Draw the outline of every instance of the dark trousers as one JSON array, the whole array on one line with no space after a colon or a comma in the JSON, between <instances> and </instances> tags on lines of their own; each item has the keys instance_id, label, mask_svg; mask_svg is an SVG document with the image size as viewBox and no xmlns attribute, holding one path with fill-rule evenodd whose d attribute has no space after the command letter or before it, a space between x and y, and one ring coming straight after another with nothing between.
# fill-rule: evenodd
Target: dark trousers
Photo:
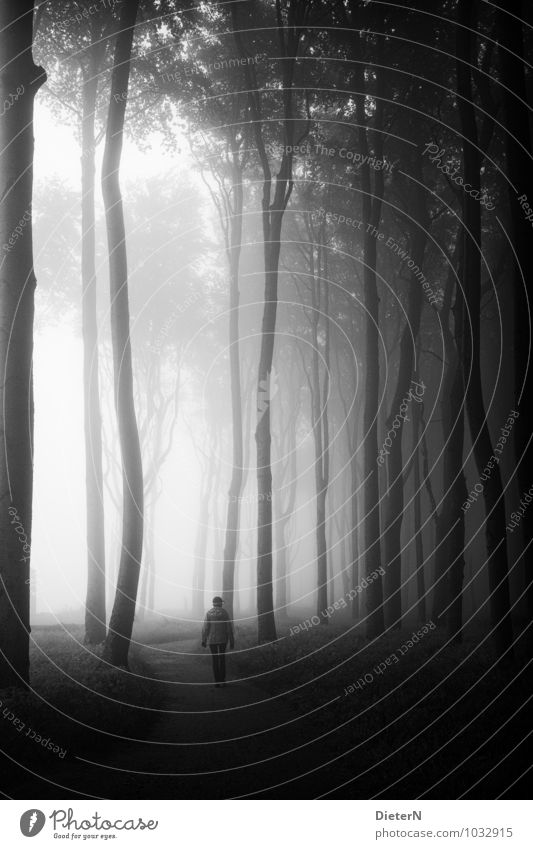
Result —
<instances>
[{"instance_id":1,"label":"dark trousers","mask_svg":"<svg viewBox=\"0 0 533 849\"><path fill-rule=\"evenodd\" d=\"M212 655L213 669L214 679L216 683L225 682L225 659L226 643L219 643L215 644L210 644L210 648Z\"/></svg>"}]
</instances>

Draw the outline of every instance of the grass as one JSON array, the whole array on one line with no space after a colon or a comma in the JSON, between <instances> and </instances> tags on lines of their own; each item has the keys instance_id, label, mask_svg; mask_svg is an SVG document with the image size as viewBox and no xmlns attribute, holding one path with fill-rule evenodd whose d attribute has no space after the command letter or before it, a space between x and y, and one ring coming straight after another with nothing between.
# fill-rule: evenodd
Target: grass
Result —
<instances>
[{"instance_id":1,"label":"grass","mask_svg":"<svg viewBox=\"0 0 533 849\"><path fill-rule=\"evenodd\" d=\"M252 633L242 634L238 647L251 649L232 656L241 676L257 676L252 680L272 696L283 694L301 720L294 727L295 744L322 749L318 759L334 761L336 786L345 785L340 797L368 797L390 788L389 797L414 798L425 792L432 798L457 798L460 790L477 798L496 796L511 783L510 775L518 777L529 756L520 742L530 725L526 709L518 710L525 700L526 675L521 670L525 658L491 669L496 659L489 641L482 643L483 631L467 633L463 644L449 644L443 631L431 631L403 653L398 652L416 628L386 635L373 642L367 640L357 629L347 634L344 627L332 623L289 636L286 628L278 642L257 647ZM507 760L504 772L497 767L500 758L518 744L512 763Z\"/></svg>"},{"instance_id":2,"label":"grass","mask_svg":"<svg viewBox=\"0 0 533 849\"><path fill-rule=\"evenodd\" d=\"M140 646L147 645L154 645L192 638L200 635L201 623L190 621L170 615L160 614L144 620L136 620L132 637L133 646L136 642Z\"/></svg>"},{"instance_id":3,"label":"grass","mask_svg":"<svg viewBox=\"0 0 533 849\"><path fill-rule=\"evenodd\" d=\"M157 705L159 698L158 688L144 678L147 670L135 648L130 653L130 671L112 667L101 659L101 647L83 646L83 627L75 625L32 629L31 690L10 689L0 691L0 714L3 749L20 762L34 764L46 759L59 757L68 759L74 754L90 752L109 746L112 740L108 735L139 736L145 735L149 715L143 708ZM43 744L43 740L54 744L52 749Z\"/></svg>"},{"instance_id":4,"label":"grass","mask_svg":"<svg viewBox=\"0 0 533 849\"><path fill-rule=\"evenodd\" d=\"M523 742L531 727L528 705L532 682L523 671L525 656L492 668L496 658L481 626L466 633L462 645L448 644L444 631L430 631L404 652L399 651L416 628L387 634L374 641L367 640L360 628L350 629L332 619L326 627L318 626L290 636L288 626L281 630L278 642L257 646L254 628L236 626L236 650L228 660L232 677L245 678L271 696L283 695L296 720L286 726L285 751L293 751L304 775L309 774L309 787L303 785L304 798L314 798L326 789L335 798L458 798L496 798L530 766L530 756ZM4 747L16 760L30 766L46 759L53 769L54 759L97 750L113 744L112 734L147 739L151 714L142 708L160 706L164 695L143 663L143 646L201 637L199 624L163 616L135 624L130 671L109 667L99 653L82 645L82 626L36 628L32 633L32 692L0 691L0 730ZM35 735L61 748L58 753L45 748ZM520 782L512 787L511 798L520 798ZM12 716L25 725L19 732Z\"/></svg>"}]
</instances>

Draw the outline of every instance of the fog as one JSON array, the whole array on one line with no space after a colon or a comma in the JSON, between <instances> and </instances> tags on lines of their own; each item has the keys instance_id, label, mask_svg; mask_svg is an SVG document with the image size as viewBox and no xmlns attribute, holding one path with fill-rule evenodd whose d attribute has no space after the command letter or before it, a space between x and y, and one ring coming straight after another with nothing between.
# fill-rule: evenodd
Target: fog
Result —
<instances>
[{"instance_id":1,"label":"fog","mask_svg":"<svg viewBox=\"0 0 533 849\"><path fill-rule=\"evenodd\" d=\"M170 450L159 475L161 494L151 524L155 538L156 583L154 608L145 607L145 614L192 617L192 576L199 525L208 539L205 601L220 592L228 482L231 472L229 385L227 337L228 311L225 307L220 270L226 259L208 190L197 172L197 163L183 143L177 157L168 155L157 137L151 137L149 151L140 151L129 138L124 147L122 173L125 207L136 198L143 182L186 179L186 196L138 224L130 222L129 236L135 261L129 263L136 308L131 325L135 356L150 346L157 355L178 331L183 375L180 384L179 412ZM36 107L35 214L35 269L40 285L37 295L34 375L36 417L34 518L32 552L36 624L83 622L86 587L85 467L83 450L83 354L80 324L80 292L75 271L80 262L79 213L79 148L72 133L41 104ZM298 503L292 525L299 553L291 577L291 593L298 613L305 615L314 607L314 571L312 441L308 423L303 422L298 437ZM239 596L243 621L253 620L255 599L256 494L252 436L245 471L248 483L242 495L242 551L239 564ZM257 334L261 309L261 245L253 242L245 247L246 276L241 307L241 331L250 373L257 353ZM155 333L149 336L142 315L155 299L168 297L168 289L185 268L178 260L188 239L196 240L196 250L189 263L208 277L195 276L195 287ZM117 508L118 478L113 479L115 501L105 492L108 609L112 606L120 546L120 512ZM101 345L102 373L112 374L109 343L108 271L100 203L98 284L103 336L108 345ZM212 454L218 467L207 522L199 514L203 470L201 461L209 428L216 430L219 443ZM111 466L118 463L112 389L108 380L103 405ZM207 322L218 337L199 377L192 372ZM213 306L204 320L190 325L186 319L188 310L213 298ZM77 237L71 241L61 233L67 218ZM53 204L55 223L38 224ZM58 235L67 241L64 257L54 246ZM195 229L187 227L191 206L198 217ZM218 380L217 408L214 412L210 396ZM163 265L168 276L155 280L153 271ZM138 253L135 242L149 233ZM58 310L58 291L62 300Z\"/></svg>"}]
</instances>

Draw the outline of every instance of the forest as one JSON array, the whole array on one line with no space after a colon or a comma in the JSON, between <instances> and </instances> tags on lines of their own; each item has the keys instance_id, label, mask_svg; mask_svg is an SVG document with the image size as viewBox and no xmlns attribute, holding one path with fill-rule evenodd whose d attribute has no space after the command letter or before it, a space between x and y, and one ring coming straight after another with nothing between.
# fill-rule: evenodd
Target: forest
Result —
<instances>
[{"instance_id":1,"label":"forest","mask_svg":"<svg viewBox=\"0 0 533 849\"><path fill-rule=\"evenodd\" d=\"M531 680L533 443L526 398L532 397L530 281L533 277L532 12L524 2L322 0L0 0L0 756L3 798L218 799L523 798L531 764Z\"/></svg>"}]
</instances>

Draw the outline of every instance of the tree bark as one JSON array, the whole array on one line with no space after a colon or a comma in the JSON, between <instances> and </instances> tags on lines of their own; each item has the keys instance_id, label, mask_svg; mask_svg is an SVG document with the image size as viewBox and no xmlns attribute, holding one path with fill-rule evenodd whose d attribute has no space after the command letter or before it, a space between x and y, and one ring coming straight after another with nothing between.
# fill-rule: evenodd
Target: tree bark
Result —
<instances>
[{"instance_id":1,"label":"tree bark","mask_svg":"<svg viewBox=\"0 0 533 849\"><path fill-rule=\"evenodd\" d=\"M433 617L436 625L447 622L454 635L454 641L460 642L462 637L462 588L464 579L465 515L462 508L467 496L466 481L463 466L464 436L465 419L464 402L465 395L462 362L464 351L464 302L455 282L456 273L459 280L463 279L462 265L463 261L461 240L458 240L451 262L445 296L440 318L443 335L445 360L447 364L443 383L441 412L442 418L442 436L445 447L443 459L443 486L442 509L437 517ZM455 293L453 311L453 333L450 327L451 303Z\"/></svg>"},{"instance_id":2,"label":"tree bark","mask_svg":"<svg viewBox=\"0 0 533 849\"><path fill-rule=\"evenodd\" d=\"M360 578L359 571L359 510L357 488L358 490L359 480L356 452L352 449L350 461L350 481L351 485L350 504L351 529L350 538L351 568L351 588L355 590L359 585ZM360 614L360 604L359 593L355 592L351 601L351 617L353 621L357 621Z\"/></svg>"},{"instance_id":3,"label":"tree bark","mask_svg":"<svg viewBox=\"0 0 533 849\"><path fill-rule=\"evenodd\" d=\"M277 27L283 64L283 116L284 150L272 198L272 176L263 134L261 109L254 66L247 62L237 10L237 3L231 5L232 23L236 46L243 63L243 69L249 96L249 103L256 144L263 173L262 219L263 229L265 282L260 352L257 385L257 423L255 435L257 458L258 525L257 542L257 591L258 643L276 640L273 592L271 422L271 380L276 324L280 249L283 218L292 190L292 173L294 129L293 89L294 69L302 32L301 27L308 10L296 0L289 0L287 11L287 26L282 21L281 3L276 0Z\"/></svg>"},{"instance_id":4,"label":"tree bark","mask_svg":"<svg viewBox=\"0 0 533 849\"><path fill-rule=\"evenodd\" d=\"M205 612L205 592L206 556L208 543L210 518L209 513L209 507L213 488L215 456L215 452L212 447L209 457L209 461L200 491L198 522L195 544L193 574L192 601L192 610L194 619L202 620Z\"/></svg>"},{"instance_id":5,"label":"tree bark","mask_svg":"<svg viewBox=\"0 0 533 849\"><path fill-rule=\"evenodd\" d=\"M0 440L0 479L2 483L0 504L0 688L26 686L29 681L30 583L33 470L33 438L34 418L32 369L35 278L33 264L32 231L32 199L34 146L33 129L34 97L46 78L44 70L34 64L32 54L33 0L4 0L0 5L0 99L4 112L0 119Z\"/></svg>"},{"instance_id":6,"label":"tree bark","mask_svg":"<svg viewBox=\"0 0 533 849\"><path fill-rule=\"evenodd\" d=\"M531 250L531 225L520 205L517 195L526 196L528 204L533 206L533 178L531 160L530 110L528 106L524 57L524 40L521 20L524 16L522 0L509 0L496 16L505 125L505 143L509 184L508 188L512 226L516 253L514 297L514 335L513 340L515 380L515 409L519 414L515 427L515 446L518 483L521 495L529 489L533 480L533 439L531 431L528 399L533 398L533 368L530 361L531 337L531 306L527 288L533 278L533 254ZM529 622L533 619L533 582L531 578L533 558L533 521L524 521L521 527L523 538L523 571ZM532 628L523 633L531 649L533 641Z\"/></svg>"},{"instance_id":7,"label":"tree bark","mask_svg":"<svg viewBox=\"0 0 533 849\"><path fill-rule=\"evenodd\" d=\"M136 618L145 619L147 612L154 613L155 575L155 533L154 528L157 499L157 494L153 493L149 500L145 492L145 525L143 537L143 574L141 583L140 598L136 613Z\"/></svg>"},{"instance_id":8,"label":"tree bark","mask_svg":"<svg viewBox=\"0 0 533 849\"><path fill-rule=\"evenodd\" d=\"M385 579L385 622L388 627L400 628L402 621L401 577L402 560L401 555L401 533L404 509L404 476L402 452L403 419L400 415L398 428L392 442L385 466L387 471L387 492L385 500L384 532L383 536L386 568ZM401 335L397 384L386 425L387 432L391 429L395 417L399 415L402 402L407 396L412 378L416 352L415 347L419 332L423 301L422 285L413 269L411 273L406 322ZM425 189L422 183L420 159L416 153L411 167L418 182L413 182L413 195L411 231L411 259L418 269L422 270L429 223L425 199ZM413 405L422 401L412 401Z\"/></svg>"},{"instance_id":9,"label":"tree bark","mask_svg":"<svg viewBox=\"0 0 533 849\"><path fill-rule=\"evenodd\" d=\"M277 213L273 213L276 225L275 232L271 232L272 239L277 241L265 243L265 290L257 389L257 423L255 436L257 452L257 490L258 494L257 583L258 642L276 640L276 630L274 612L272 574L272 489L270 405L271 397L271 378L276 320L278 273L280 246L281 220Z\"/></svg>"},{"instance_id":10,"label":"tree bark","mask_svg":"<svg viewBox=\"0 0 533 849\"><path fill-rule=\"evenodd\" d=\"M130 70L132 45L139 0L125 0L122 10L116 44L102 173L102 189L105 207L109 257L112 344L113 350L115 403L118 424L123 480L122 545L116 595L105 645L105 657L114 665L127 667L128 655L136 604L143 543L143 476L139 437L134 402L128 290L128 277L124 219L119 176L126 104Z\"/></svg>"},{"instance_id":11,"label":"tree bark","mask_svg":"<svg viewBox=\"0 0 533 849\"><path fill-rule=\"evenodd\" d=\"M364 266L363 281L365 312L365 355L363 429L365 444L363 465L365 485L364 494L364 558L366 575L381 568L379 499L379 482L377 464L378 449L379 369L379 301L376 276L377 262L377 240L374 231L379 228L384 187L382 170L376 173L374 192L372 190L369 167L367 163L369 152L365 106L365 88L364 75L361 69L357 79L358 97L359 148L364 162L360 169L361 176ZM384 631L383 589L380 575L366 589L366 633L371 639ZM380 157L382 150L382 134L376 133L376 157ZM376 120L379 121L382 110L382 100L377 98Z\"/></svg>"},{"instance_id":12,"label":"tree bark","mask_svg":"<svg viewBox=\"0 0 533 849\"><path fill-rule=\"evenodd\" d=\"M326 284L324 296L325 337L324 370L324 385L322 389L320 377L318 328L322 305L322 270L320 260L317 264L318 280L315 279L315 267L313 261L311 267L313 294L312 311L312 361L310 386L311 390L311 413L315 452L315 460L316 540L317 568L317 614L322 625L328 624L329 620L326 609L328 605L328 552L326 534L326 501L329 482L329 432L327 402L329 390L329 297ZM324 228L321 227L321 240L324 241ZM310 248L314 252L314 243ZM327 281L326 272L324 276Z\"/></svg>"},{"instance_id":13,"label":"tree bark","mask_svg":"<svg viewBox=\"0 0 533 849\"><path fill-rule=\"evenodd\" d=\"M278 619L282 621L288 619L289 586L287 551L289 543L287 539L287 530L294 513L297 485L296 420L292 427L290 423L287 429L287 445L282 445L280 453L289 455L290 459L286 462L284 470L280 477L280 484L276 488L279 494L278 502L279 510L275 523L276 539L276 558L277 562L276 579L276 607ZM289 479L288 493L285 500L281 496L282 483L288 475Z\"/></svg>"},{"instance_id":14,"label":"tree bark","mask_svg":"<svg viewBox=\"0 0 533 849\"><path fill-rule=\"evenodd\" d=\"M232 186L233 208L230 221L230 242L228 251L230 272L229 346L232 416L233 463L232 474L228 495L228 503L222 583L222 589L226 608L232 620L234 614L233 607L235 575L235 563L238 545L240 514L240 503L243 481L243 439L239 328L239 267L242 238L242 222L243 200L242 172L238 163L239 154L235 142L232 151Z\"/></svg>"},{"instance_id":15,"label":"tree bark","mask_svg":"<svg viewBox=\"0 0 533 849\"><path fill-rule=\"evenodd\" d=\"M426 609L425 584L422 527L421 488L420 459L418 441L421 430L420 425L420 406L414 403L412 411L412 452L415 456L414 461L413 519L414 527L413 533L415 545L415 560L417 595L417 620L421 623L426 623Z\"/></svg>"},{"instance_id":16,"label":"tree bark","mask_svg":"<svg viewBox=\"0 0 533 849\"><path fill-rule=\"evenodd\" d=\"M476 465L480 476L493 455L492 445L486 417L482 387L480 363L481 239L481 211L479 201L465 192L463 202L463 287L466 315L463 337L464 341L463 372L466 391L466 405ZM491 620L494 628L496 649L500 656L511 651L512 633L506 545L506 520L502 482L499 467L495 466L485 483L484 489L485 521ZM472 14L474 9L468 0L459 0L458 9L457 50L457 88L459 96L459 111L463 141L464 179L480 196L480 159L471 74L472 50L472 33L475 29Z\"/></svg>"},{"instance_id":17,"label":"tree bark","mask_svg":"<svg viewBox=\"0 0 533 849\"><path fill-rule=\"evenodd\" d=\"M105 525L104 518L102 456L102 425L100 404L97 308L97 285L95 255L95 116L97 97L98 74L100 67L97 45L91 48L91 59L87 76L83 81L82 152L81 162L82 208L81 266L82 270L82 306L84 421L86 485L87 590L85 620L85 640L89 645L104 642L106 635Z\"/></svg>"}]
</instances>

